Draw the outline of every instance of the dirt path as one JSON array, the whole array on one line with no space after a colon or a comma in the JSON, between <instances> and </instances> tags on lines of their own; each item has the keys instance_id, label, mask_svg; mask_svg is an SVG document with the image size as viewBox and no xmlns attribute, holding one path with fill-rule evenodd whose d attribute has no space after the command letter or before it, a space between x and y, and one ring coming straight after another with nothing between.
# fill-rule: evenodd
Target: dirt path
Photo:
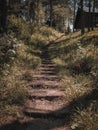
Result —
<instances>
[{"instance_id":1,"label":"dirt path","mask_svg":"<svg viewBox=\"0 0 98 130\"><path fill-rule=\"evenodd\" d=\"M18 121L12 123L1 128L0 129L1 130L70 130L70 129L67 123L69 115L68 117L68 115L69 111L67 105L68 107L68 102L65 98L65 95L64 90L61 85L60 83L60 79L56 73L55 68L56 67L54 63L52 63L50 59L49 60L46 50L42 55L42 63L35 73L33 77L32 82L29 84L28 89L29 96L27 101L25 103L23 110L23 116L19 117Z\"/></svg>"},{"instance_id":2,"label":"dirt path","mask_svg":"<svg viewBox=\"0 0 98 130\"><path fill-rule=\"evenodd\" d=\"M25 103L25 107L24 111L25 115L31 118L31 120L30 124L27 124L26 129L27 130L69 130L69 128L67 125L67 121L65 113L68 111L66 109L62 109L69 103L65 100L65 94L63 88L61 87L60 80L56 73L55 72L55 64L52 63L50 59L45 59L47 58L43 59L41 66L38 69L33 77L33 80L30 86L32 88L28 90L29 94L29 100Z\"/></svg>"}]
</instances>

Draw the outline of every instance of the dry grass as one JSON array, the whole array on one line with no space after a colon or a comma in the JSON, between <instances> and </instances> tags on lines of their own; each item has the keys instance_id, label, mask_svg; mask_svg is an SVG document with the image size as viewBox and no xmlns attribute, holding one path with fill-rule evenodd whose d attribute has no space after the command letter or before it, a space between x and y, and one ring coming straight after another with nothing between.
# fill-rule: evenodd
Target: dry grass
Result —
<instances>
[{"instance_id":1,"label":"dry grass","mask_svg":"<svg viewBox=\"0 0 98 130\"><path fill-rule=\"evenodd\" d=\"M5 114L7 118L9 115L13 116L17 116L17 114L19 111L19 106L23 104L27 96L27 89L25 86L26 83L28 83L28 77L29 77L30 78L32 79L33 73L35 68L41 63L41 59L39 57L35 56L30 53L32 48L24 44L24 42L18 40L13 38L10 38L6 36L4 36L5 41L3 40L3 45L1 44L3 46L0 46L1 52L1 62L0 67L1 65L0 83L0 116L2 116L2 118L0 118L0 121L3 121L5 118ZM24 78L24 75L26 75L27 71L31 71L31 73L28 73L28 75L29 76ZM2 44L2 38L0 41ZM7 43L7 47L6 45ZM31 74L32 72L32 76ZM4 43L5 42L5 45Z\"/></svg>"},{"instance_id":2,"label":"dry grass","mask_svg":"<svg viewBox=\"0 0 98 130\"><path fill-rule=\"evenodd\" d=\"M75 130L98 130L98 122L97 124L98 120L98 114L97 116L98 112L98 105L96 101L92 101L94 102L91 102L89 107L87 109L77 108L75 113L72 118L74 122L72 123L71 128Z\"/></svg>"},{"instance_id":3,"label":"dry grass","mask_svg":"<svg viewBox=\"0 0 98 130\"><path fill-rule=\"evenodd\" d=\"M69 100L70 102L74 101L74 100L79 102L80 106L78 106L78 111L76 110L75 114L73 114L71 121L72 129L79 130L97 130L98 126L97 127L98 113L98 104L93 104L93 102L97 102L98 100L97 96L96 94L91 96L88 95L91 94L92 94L93 90L98 91L97 87L98 85L97 81L98 77L98 33L98 29L95 29L95 30L88 33L88 32L81 36L79 32L74 33L66 36L61 39L56 43L51 45L49 49L49 52L50 56L57 66L56 70L61 77L62 78L61 83L62 81L62 85L65 89L65 95L68 101ZM81 103L80 99L84 100L83 99L87 96L87 100ZM96 108L93 110L90 104L92 104L92 107ZM85 109L85 104L89 104L86 107ZM88 111L88 109L92 109L92 110ZM82 111L84 113L81 115ZM81 107L82 104L82 109ZM90 123L91 121L91 125Z\"/></svg>"},{"instance_id":4,"label":"dry grass","mask_svg":"<svg viewBox=\"0 0 98 130\"><path fill-rule=\"evenodd\" d=\"M19 116L20 110L20 106L23 105L24 102L27 96L27 91L26 84L31 81L34 74L34 71L36 71L36 69L41 63L41 59L40 57L45 45L47 45L49 41L50 41L60 36L60 33L59 33L51 28L45 27L44 26L42 27L35 26L28 23L27 23L20 18L16 18L15 16L10 16L8 19L9 23L8 28L8 35L4 35L4 36L0 38L0 72L1 70L0 77L0 122L6 121L7 119L7 117L12 116L17 117L18 114Z\"/></svg>"}]
</instances>

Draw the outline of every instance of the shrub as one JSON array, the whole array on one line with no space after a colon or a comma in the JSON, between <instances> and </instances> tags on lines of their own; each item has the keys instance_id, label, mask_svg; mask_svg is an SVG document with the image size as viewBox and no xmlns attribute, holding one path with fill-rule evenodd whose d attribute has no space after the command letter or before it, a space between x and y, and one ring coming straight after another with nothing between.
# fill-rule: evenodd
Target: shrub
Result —
<instances>
[{"instance_id":1,"label":"shrub","mask_svg":"<svg viewBox=\"0 0 98 130\"><path fill-rule=\"evenodd\" d=\"M12 104L15 105L13 104L19 105L23 104L27 95L27 93L25 89L13 86L15 87L11 88L7 97L7 101L11 106Z\"/></svg>"},{"instance_id":2,"label":"shrub","mask_svg":"<svg viewBox=\"0 0 98 130\"><path fill-rule=\"evenodd\" d=\"M33 31L32 32L33 28L33 25L30 24L26 22L22 19L20 18L15 17L17 16L12 15L8 17L8 24L9 22L8 27L8 33L12 35L13 33L14 35L14 36L18 37L18 38L26 41L27 42L28 42L30 38Z\"/></svg>"},{"instance_id":3,"label":"shrub","mask_svg":"<svg viewBox=\"0 0 98 130\"><path fill-rule=\"evenodd\" d=\"M98 130L98 122L97 124L98 118L98 108L97 110L98 106L97 101L93 101L92 103L91 101L90 107L89 105L87 109L77 108L76 112L75 113L72 118L73 119L72 122L71 128L74 130Z\"/></svg>"},{"instance_id":4,"label":"shrub","mask_svg":"<svg viewBox=\"0 0 98 130\"><path fill-rule=\"evenodd\" d=\"M69 68L71 69L71 70L73 74L79 74L83 73L86 74L90 73L94 63L94 61L92 57L86 57L84 58L83 58L80 60L75 61L72 65L71 64Z\"/></svg>"}]
</instances>

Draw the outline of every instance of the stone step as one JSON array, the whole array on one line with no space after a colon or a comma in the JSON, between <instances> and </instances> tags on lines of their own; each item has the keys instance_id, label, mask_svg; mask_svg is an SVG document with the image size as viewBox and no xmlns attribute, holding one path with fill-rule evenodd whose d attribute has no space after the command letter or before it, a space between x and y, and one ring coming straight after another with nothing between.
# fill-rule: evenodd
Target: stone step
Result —
<instances>
[{"instance_id":1,"label":"stone step","mask_svg":"<svg viewBox=\"0 0 98 130\"><path fill-rule=\"evenodd\" d=\"M33 86L31 87L36 86L43 86L41 87L45 86L56 87L56 86L59 87L62 85L57 81L44 80L39 79L41 80L36 80L32 81L32 83L28 86Z\"/></svg>"},{"instance_id":2,"label":"stone step","mask_svg":"<svg viewBox=\"0 0 98 130\"><path fill-rule=\"evenodd\" d=\"M43 70L45 69L41 70L39 69L35 72L35 76L37 74L47 75L45 76L52 75L56 75L56 72L52 70Z\"/></svg>"},{"instance_id":3,"label":"stone step","mask_svg":"<svg viewBox=\"0 0 98 130\"><path fill-rule=\"evenodd\" d=\"M50 85L45 86L45 85L38 84L32 85L33 84L29 85L27 85L34 89L42 89L40 88L45 89L49 89L47 88L55 89L59 87L61 87L56 85L52 86L48 86Z\"/></svg>"},{"instance_id":4,"label":"stone step","mask_svg":"<svg viewBox=\"0 0 98 130\"><path fill-rule=\"evenodd\" d=\"M56 74L55 71L51 70L52 69L48 70L46 70L42 69L44 70L39 69L35 72L37 73L44 74L54 74L52 75Z\"/></svg>"},{"instance_id":5,"label":"stone step","mask_svg":"<svg viewBox=\"0 0 98 130\"><path fill-rule=\"evenodd\" d=\"M47 64L43 64L39 67L56 67L56 65L54 64L49 64L45 65Z\"/></svg>"},{"instance_id":6,"label":"stone step","mask_svg":"<svg viewBox=\"0 0 98 130\"><path fill-rule=\"evenodd\" d=\"M45 71L43 70L42 72L40 69L39 73L41 74L52 75L56 75L56 72L51 70L47 71L49 70Z\"/></svg>"},{"instance_id":7,"label":"stone step","mask_svg":"<svg viewBox=\"0 0 98 130\"><path fill-rule=\"evenodd\" d=\"M62 96L58 97L60 96L34 96L30 95L29 94L28 99L33 100L37 99L44 100L44 99L50 101L61 99L62 100L65 98Z\"/></svg>"},{"instance_id":8,"label":"stone step","mask_svg":"<svg viewBox=\"0 0 98 130\"><path fill-rule=\"evenodd\" d=\"M51 80L56 79L61 79L56 75L48 75L48 76L44 74L35 74L34 73L33 78L40 78L43 79L41 78L49 79L53 79Z\"/></svg>"},{"instance_id":9,"label":"stone step","mask_svg":"<svg viewBox=\"0 0 98 130\"><path fill-rule=\"evenodd\" d=\"M49 97L65 97L65 94L63 89L53 89L47 88L49 89L32 89L28 91L29 95L32 97L44 97L42 98Z\"/></svg>"},{"instance_id":10,"label":"stone step","mask_svg":"<svg viewBox=\"0 0 98 130\"><path fill-rule=\"evenodd\" d=\"M41 117L45 118L45 117L49 118L50 117L58 117L56 118L64 117L65 119L65 116L68 111L65 107L68 103L69 102L63 102L60 100L55 100L51 102L52 101L42 100L33 100L35 101L28 100L30 101L26 102L24 113L28 115L29 116L40 118Z\"/></svg>"},{"instance_id":11,"label":"stone step","mask_svg":"<svg viewBox=\"0 0 98 130\"><path fill-rule=\"evenodd\" d=\"M38 70L45 71L51 71L49 70L53 71L56 69L53 67L49 68L51 67L39 67Z\"/></svg>"},{"instance_id":12,"label":"stone step","mask_svg":"<svg viewBox=\"0 0 98 130\"><path fill-rule=\"evenodd\" d=\"M55 74L51 75L47 75L47 73L45 74L40 73L36 73L32 76L35 77L41 78L54 79L60 79L60 77L59 77Z\"/></svg>"},{"instance_id":13,"label":"stone step","mask_svg":"<svg viewBox=\"0 0 98 130\"><path fill-rule=\"evenodd\" d=\"M48 81L46 80L51 81L55 81L59 82L61 80L59 78L55 78L57 79L53 78L52 79L48 77L41 78L37 77L33 77L33 81L36 80L36 81L38 80L42 80L46 81L44 80Z\"/></svg>"}]
</instances>

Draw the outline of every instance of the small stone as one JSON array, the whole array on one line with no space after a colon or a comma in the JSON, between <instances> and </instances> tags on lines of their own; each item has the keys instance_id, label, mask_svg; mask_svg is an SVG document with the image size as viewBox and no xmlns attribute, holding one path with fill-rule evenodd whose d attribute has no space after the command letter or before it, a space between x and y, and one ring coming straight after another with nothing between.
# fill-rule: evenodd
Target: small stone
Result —
<instances>
[{"instance_id":1,"label":"small stone","mask_svg":"<svg viewBox=\"0 0 98 130\"><path fill-rule=\"evenodd\" d=\"M73 128L73 130L77 128L78 127L78 123L74 123L71 127L72 130Z\"/></svg>"}]
</instances>

